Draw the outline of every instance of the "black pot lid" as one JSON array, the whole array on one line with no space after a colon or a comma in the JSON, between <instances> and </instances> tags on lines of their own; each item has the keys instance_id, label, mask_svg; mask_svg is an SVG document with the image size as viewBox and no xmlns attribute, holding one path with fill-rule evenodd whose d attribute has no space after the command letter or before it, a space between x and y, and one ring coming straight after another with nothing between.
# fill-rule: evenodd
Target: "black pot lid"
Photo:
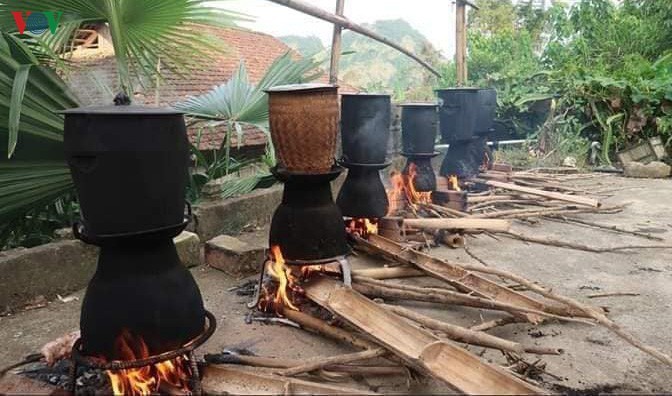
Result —
<instances>
[{"instance_id":1,"label":"black pot lid","mask_svg":"<svg viewBox=\"0 0 672 396\"><path fill-rule=\"evenodd\" d=\"M161 108L133 105L131 105L131 100L124 92L117 94L112 103L107 105L91 106L75 108L57 112L63 114L85 114L108 115L182 115L185 113L175 109L169 108Z\"/></svg>"},{"instance_id":2,"label":"black pot lid","mask_svg":"<svg viewBox=\"0 0 672 396\"><path fill-rule=\"evenodd\" d=\"M482 90L486 90L484 88L470 87L451 87L453 88L437 89L433 91L438 92L477 92Z\"/></svg>"},{"instance_id":3,"label":"black pot lid","mask_svg":"<svg viewBox=\"0 0 672 396\"><path fill-rule=\"evenodd\" d=\"M438 105L437 103L425 102L409 102L407 103L403 103L399 105L402 107L437 107Z\"/></svg>"},{"instance_id":4,"label":"black pot lid","mask_svg":"<svg viewBox=\"0 0 672 396\"><path fill-rule=\"evenodd\" d=\"M386 97L388 98L392 96L391 95L380 93L342 93L341 96L343 97L356 98L377 97L381 98Z\"/></svg>"},{"instance_id":5,"label":"black pot lid","mask_svg":"<svg viewBox=\"0 0 672 396\"><path fill-rule=\"evenodd\" d=\"M182 115L185 113L175 109L169 108L159 108L134 105L101 105L99 106L91 106L75 108L57 112L59 113L68 115L75 114L113 115Z\"/></svg>"},{"instance_id":6,"label":"black pot lid","mask_svg":"<svg viewBox=\"0 0 672 396\"><path fill-rule=\"evenodd\" d=\"M310 92L329 91L333 91L338 89L338 85L315 83L308 83L304 84L298 84L284 85L274 86L264 91L270 93L295 92Z\"/></svg>"}]
</instances>

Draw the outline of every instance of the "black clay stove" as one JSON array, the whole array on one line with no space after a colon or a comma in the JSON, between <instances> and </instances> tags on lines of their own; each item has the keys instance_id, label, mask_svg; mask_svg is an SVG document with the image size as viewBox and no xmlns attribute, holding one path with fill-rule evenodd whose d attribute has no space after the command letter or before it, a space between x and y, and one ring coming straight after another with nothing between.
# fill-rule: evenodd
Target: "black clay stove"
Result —
<instances>
[{"instance_id":1,"label":"black clay stove","mask_svg":"<svg viewBox=\"0 0 672 396\"><path fill-rule=\"evenodd\" d=\"M344 216L352 218L367 219L376 219L384 217L387 213L389 204L386 192L380 177L380 171L392 164L386 161L387 147L390 134L391 100L389 95L361 94L351 94L341 96L341 132L343 152L343 156L339 164L348 169L347 177L338 195L337 202Z\"/></svg>"},{"instance_id":2,"label":"black clay stove","mask_svg":"<svg viewBox=\"0 0 672 396\"><path fill-rule=\"evenodd\" d=\"M412 168L415 168L414 187L417 192L428 192L436 190L437 183L431 160L439 154L435 149L436 138L438 131L438 122L437 105L429 103L409 103L402 105L402 155L408 159L405 167L402 173L408 177Z\"/></svg>"},{"instance_id":3,"label":"black clay stove","mask_svg":"<svg viewBox=\"0 0 672 396\"><path fill-rule=\"evenodd\" d=\"M74 366L81 364L107 369L140 367L183 355L190 355L194 348L206 340L215 328L214 318L205 310L199 289L191 274L180 261L172 239L185 228L191 218L190 209L185 216L185 191L188 173L189 150L183 114L172 110L132 106L124 95L114 100L119 105L81 108L65 111L65 150L81 208L82 218L73 228L76 236L83 241L100 247L97 270L87 289L82 306L80 321L81 337L73 350ZM123 361L123 352L115 348L115 342L123 332L141 339L147 344L151 357L142 361ZM104 358L105 364L93 358ZM191 371L195 378L199 373Z\"/></svg>"},{"instance_id":4,"label":"black clay stove","mask_svg":"<svg viewBox=\"0 0 672 396\"><path fill-rule=\"evenodd\" d=\"M439 100L440 126L442 142L450 144L439 173L443 177L456 176L462 180L478 175L480 166L486 161L487 145L487 137L493 130L497 98L496 91L492 89L464 88L436 90Z\"/></svg>"}]
</instances>

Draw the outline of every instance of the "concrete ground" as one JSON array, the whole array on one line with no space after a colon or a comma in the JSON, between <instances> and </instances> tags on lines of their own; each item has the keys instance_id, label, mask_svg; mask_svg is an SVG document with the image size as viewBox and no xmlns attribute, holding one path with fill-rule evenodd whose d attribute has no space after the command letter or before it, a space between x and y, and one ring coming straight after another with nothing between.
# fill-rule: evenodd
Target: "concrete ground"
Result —
<instances>
[{"instance_id":1,"label":"concrete ground","mask_svg":"<svg viewBox=\"0 0 672 396\"><path fill-rule=\"evenodd\" d=\"M555 291L591 304L608 307L610 317L645 342L667 353L672 353L672 332L667 331L672 318L672 250L639 250L600 254L531 244L502 237L498 240L485 236L468 239L468 250L491 266L505 269L552 287ZM672 392L672 369L626 343L604 328L596 326L551 323L538 326L526 324L509 325L493 330L493 334L523 343L562 348L566 352L560 356L529 356L530 363L540 358L548 364L545 370L561 379L544 376L544 387L555 390L599 390L609 392ZM302 358L343 353L347 348L329 340L289 327L244 323L246 297L240 297L227 290L243 283L211 268L201 267L191 270L201 288L207 308L216 315L219 325L217 332L199 351L212 353L234 346L244 346L263 356ZM668 206L672 191L672 182L668 180L644 180L606 176L574 183L593 190L612 190L604 200L606 204L630 203L622 213L611 215L580 215L585 219L651 233L672 241L672 214ZM78 327L79 301L64 303L56 300L45 307L0 318L0 337L3 341L3 351L0 355L0 367L19 361L23 356L36 351L44 344ZM635 237L569 224L543 221L537 225L515 224L518 231L603 247L660 243ZM458 324L470 325L497 317L491 312L449 307L441 309L427 304L408 305L429 315ZM436 248L432 254L459 262L476 262L463 250ZM423 381L410 389L411 393L446 392L446 388L431 381ZM408 392L403 379L393 379L378 391ZM591 299L587 298L591 293L636 292L640 295ZM356 266L372 266L380 264L361 256L353 260ZM500 353L489 351L483 356L496 363L505 363ZM483 348L469 347L478 354ZM262 234L249 236L265 238ZM74 295L82 297L82 290Z\"/></svg>"}]
</instances>

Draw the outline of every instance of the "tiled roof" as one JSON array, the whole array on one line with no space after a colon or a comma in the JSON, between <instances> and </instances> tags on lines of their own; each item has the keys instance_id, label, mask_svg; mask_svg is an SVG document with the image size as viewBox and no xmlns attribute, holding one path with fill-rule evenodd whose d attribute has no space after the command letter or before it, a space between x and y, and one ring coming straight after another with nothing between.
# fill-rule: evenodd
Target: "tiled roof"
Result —
<instances>
[{"instance_id":1,"label":"tiled roof","mask_svg":"<svg viewBox=\"0 0 672 396\"><path fill-rule=\"evenodd\" d=\"M244 61L251 82L256 83L261 79L274 60L291 49L281 41L269 35L253 31L228 28L217 28L198 26L206 34L210 34L222 41L223 50L213 53L211 59L190 64L186 77L167 72L158 90L160 106L168 106L184 100L191 96L198 96L227 81L238 67L241 61ZM116 66L112 51L107 46L96 49L82 49L74 52L72 59L77 68L68 77L69 82L75 92L85 104L99 104L111 102L108 94L91 88L97 84L95 80L110 87L116 87ZM201 150L215 149L220 147L225 137L225 128L203 129L200 145ZM253 128L247 128L241 146L257 146L266 144L266 136L260 131ZM135 93L134 102L156 105L156 91L152 90L142 93ZM193 142L196 132L196 128L190 128L189 133ZM234 145L238 143L233 135Z\"/></svg>"}]
</instances>

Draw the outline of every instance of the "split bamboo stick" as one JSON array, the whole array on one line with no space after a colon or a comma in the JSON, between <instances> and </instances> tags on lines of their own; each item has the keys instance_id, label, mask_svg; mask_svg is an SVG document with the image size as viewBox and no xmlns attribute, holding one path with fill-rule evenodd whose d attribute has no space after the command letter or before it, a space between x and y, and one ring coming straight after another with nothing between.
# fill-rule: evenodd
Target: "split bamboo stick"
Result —
<instances>
[{"instance_id":1,"label":"split bamboo stick","mask_svg":"<svg viewBox=\"0 0 672 396\"><path fill-rule=\"evenodd\" d=\"M476 229L502 232L509 231L512 222L506 220L492 219L463 218L459 219L448 219L442 218L440 219L404 219L404 225L412 227L428 229Z\"/></svg>"},{"instance_id":2,"label":"split bamboo stick","mask_svg":"<svg viewBox=\"0 0 672 396\"><path fill-rule=\"evenodd\" d=\"M486 362L462 348L447 340L440 340L428 332L404 320L350 288L345 288L337 281L322 277L313 281L305 287L307 297L350 323L372 337L381 345L409 364L450 385L464 394L507 394L511 395L530 394L547 394L544 390L519 379L501 368Z\"/></svg>"},{"instance_id":3,"label":"split bamboo stick","mask_svg":"<svg viewBox=\"0 0 672 396\"><path fill-rule=\"evenodd\" d=\"M561 349L534 346L527 346L482 332L473 330L434 319L403 307L384 304L384 307L401 316L411 320L431 329L440 331L446 334L449 339L469 344L481 346L516 353L528 353L539 354L558 355L562 353Z\"/></svg>"},{"instance_id":4,"label":"split bamboo stick","mask_svg":"<svg viewBox=\"0 0 672 396\"><path fill-rule=\"evenodd\" d=\"M565 194L537 189L528 187L520 186L510 183L506 183L495 181L485 181L486 184L492 187L534 195L552 199L594 207L600 207L601 205L600 201L595 199L584 197Z\"/></svg>"}]
</instances>

